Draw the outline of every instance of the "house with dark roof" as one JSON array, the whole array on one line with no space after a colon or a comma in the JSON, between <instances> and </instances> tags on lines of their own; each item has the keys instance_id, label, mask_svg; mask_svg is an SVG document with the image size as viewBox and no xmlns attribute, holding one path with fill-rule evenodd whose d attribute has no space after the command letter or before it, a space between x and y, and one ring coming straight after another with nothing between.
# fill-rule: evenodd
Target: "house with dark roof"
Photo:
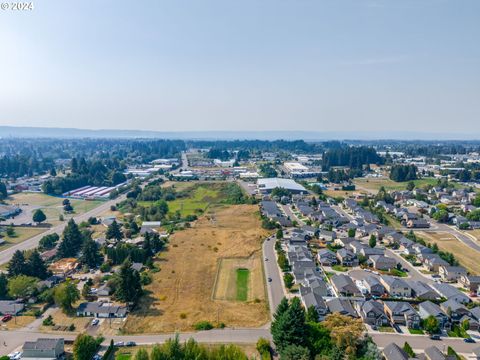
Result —
<instances>
[{"instance_id":1,"label":"house with dark roof","mask_svg":"<svg viewBox=\"0 0 480 360\"><path fill-rule=\"evenodd\" d=\"M337 251L336 256L339 263L340 263L344 266L358 266L359 262L358 259L355 254L351 251L344 248Z\"/></svg>"},{"instance_id":2,"label":"house with dark roof","mask_svg":"<svg viewBox=\"0 0 480 360\"><path fill-rule=\"evenodd\" d=\"M300 286L300 295L303 305L307 309L313 306L317 312L321 321L325 317L329 310L323 298L320 294L309 287Z\"/></svg>"},{"instance_id":3,"label":"house with dark roof","mask_svg":"<svg viewBox=\"0 0 480 360\"><path fill-rule=\"evenodd\" d=\"M448 315L436 304L430 301L426 301L419 304L419 308L418 312L420 316L423 320L429 317L429 316L433 316L437 319L441 329L446 329L446 330L450 329L451 325L450 319Z\"/></svg>"},{"instance_id":4,"label":"house with dark roof","mask_svg":"<svg viewBox=\"0 0 480 360\"><path fill-rule=\"evenodd\" d=\"M64 338L40 338L35 341L26 341L22 348L22 359L32 360L37 359L58 359L62 358L65 352L64 349Z\"/></svg>"},{"instance_id":5,"label":"house with dark roof","mask_svg":"<svg viewBox=\"0 0 480 360\"><path fill-rule=\"evenodd\" d=\"M448 266L449 264L438 255L436 254L431 254L427 256L424 256L423 260L423 264L426 269L433 272L438 273L440 267L443 266Z\"/></svg>"},{"instance_id":6,"label":"house with dark roof","mask_svg":"<svg viewBox=\"0 0 480 360\"><path fill-rule=\"evenodd\" d=\"M367 276L363 281L364 286L366 287L368 291L372 296L376 296L379 297L385 294L386 291L384 286L380 283L380 281L377 277L373 276Z\"/></svg>"},{"instance_id":7,"label":"house with dark roof","mask_svg":"<svg viewBox=\"0 0 480 360\"><path fill-rule=\"evenodd\" d=\"M325 249L320 249L317 254L317 261L323 266L329 266L336 265L338 262L337 258L335 253L328 249L324 248Z\"/></svg>"},{"instance_id":8,"label":"house with dark roof","mask_svg":"<svg viewBox=\"0 0 480 360\"><path fill-rule=\"evenodd\" d=\"M453 355L448 357L440 351L437 347L433 346L429 346L431 347L427 347L424 351L424 355L426 360L456 360L456 356Z\"/></svg>"},{"instance_id":9,"label":"house with dark roof","mask_svg":"<svg viewBox=\"0 0 480 360\"><path fill-rule=\"evenodd\" d=\"M465 275L461 275L459 280L457 281L463 286L471 292L477 292L478 289L480 284L480 276L474 275L469 275L463 274Z\"/></svg>"},{"instance_id":10,"label":"house with dark roof","mask_svg":"<svg viewBox=\"0 0 480 360\"><path fill-rule=\"evenodd\" d=\"M461 276L465 276L468 274L467 273L466 269L460 266L442 266L440 267L439 268L439 274L443 281L448 282L455 282L460 279Z\"/></svg>"},{"instance_id":11,"label":"house with dark roof","mask_svg":"<svg viewBox=\"0 0 480 360\"><path fill-rule=\"evenodd\" d=\"M466 316L471 317L472 315L470 311L462 304L458 302L453 299L450 299L440 304L440 308L448 315L449 315L453 322L459 322L462 317Z\"/></svg>"},{"instance_id":12,"label":"house with dark roof","mask_svg":"<svg viewBox=\"0 0 480 360\"><path fill-rule=\"evenodd\" d=\"M412 297L414 297L418 299L427 300L435 300L440 298L440 297L436 291L431 287L427 284L421 281L408 281L408 283L412 290Z\"/></svg>"},{"instance_id":13,"label":"house with dark roof","mask_svg":"<svg viewBox=\"0 0 480 360\"><path fill-rule=\"evenodd\" d=\"M327 304L328 308L331 313L339 313L342 315L349 316L354 318L358 318L358 315L351 303L351 302L345 299L336 298L332 298L332 299L327 300Z\"/></svg>"},{"instance_id":14,"label":"house with dark roof","mask_svg":"<svg viewBox=\"0 0 480 360\"><path fill-rule=\"evenodd\" d=\"M318 236L320 240L323 240L327 242L331 242L335 240L337 237L336 232L323 229L320 229L318 233Z\"/></svg>"},{"instance_id":15,"label":"house with dark roof","mask_svg":"<svg viewBox=\"0 0 480 360\"><path fill-rule=\"evenodd\" d=\"M127 316L127 306L113 305L108 303L94 302L84 302L79 305L76 311L77 316L82 316L102 318L123 318Z\"/></svg>"},{"instance_id":16,"label":"house with dark roof","mask_svg":"<svg viewBox=\"0 0 480 360\"><path fill-rule=\"evenodd\" d=\"M406 302L394 301L384 301L384 310L390 322L395 324L404 325L410 328L418 328L420 325L420 317L418 314L410 304Z\"/></svg>"},{"instance_id":17,"label":"house with dark roof","mask_svg":"<svg viewBox=\"0 0 480 360\"><path fill-rule=\"evenodd\" d=\"M367 264L371 266L375 269L380 270L389 271L397 267L397 261L393 258L381 255L371 255L367 261Z\"/></svg>"},{"instance_id":18,"label":"house with dark roof","mask_svg":"<svg viewBox=\"0 0 480 360\"><path fill-rule=\"evenodd\" d=\"M22 303L16 301L10 300L0 300L0 315L16 315L23 311L25 307L26 306Z\"/></svg>"},{"instance_id":19,"label":"house with dark roof","mask_svg":"<svg viewBox=\"0 0 480 360\"><path fill-rule=\"evenodd\" d=\"M385 360L409 360L409 356L408 355L401 347L394 343L390 343L383 349L382 354Z\"/></svg>"},{"instance_id":20,"label":"house with dark roof","mask_svg":"<svg viewBox=\"0 0 480 360\"><path fill-rule=\"evenodd\" d=\"M372 300L361 302L363 301L355 302L357 310L364 323L371 325L379 326L386 326L388 323L388 319L384 311L384 306L380 302Z\"/></svg>"},{"instance_id":21,"label":"house with dark roof","mask_svg":"<svg viewBox=\"0 0 480 360\"><path fill-rule=\"evenodd\" d=\"M342 274L337 274L332 276L330 280L334 289L339 296L362 296L361 292L350 277L346 275Z\"/></svg>"},{"instance_id":22,"label":"house with dark roof","mask_svg":"<svg viewBox=\"0 0 480 360\"><path fill-rule=\"evenodd\" d=\"M454 300L459 303L464 304L471 302L471 299L465 294L458 289L449 284L439 283L435 283L431 284L431 286L440 296L450 300Z\"/></svg>"},{"instance_id":23,"label":"house with dark roof","mask_svg":"<svg viewBox=\"0 0 480 360\"><path fill-rule=\"evenodd\" d=\"M410 286L403 280L392 276L384 275L380 277L380 281L390 296L395 297L410 298L412 293Z\"/></svg>"}]
</instances>

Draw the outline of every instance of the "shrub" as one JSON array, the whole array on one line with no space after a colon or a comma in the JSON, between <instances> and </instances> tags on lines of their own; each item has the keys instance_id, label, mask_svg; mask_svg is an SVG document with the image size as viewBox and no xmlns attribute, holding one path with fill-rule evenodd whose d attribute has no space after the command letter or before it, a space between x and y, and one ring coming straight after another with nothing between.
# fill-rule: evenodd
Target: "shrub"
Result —
<instances>
[{"instance_id":1,"label":"shrub","mask_svg":"<svg viewBox=\"0 0 480 360\"><path fill-rule=\"evenodd\" d=\"M198 331L205 330L209 330L213 329L214 326L209 322L207 321L199 321L201 322L197 322L194 326L194 329Z\"/></svg>"},{"instance_id":2,"label":"shrub","mask_svg":"<svg viewBox=\"0 0 480 360\"><path fill-rule=\"evenodd\" d=\"M53 326L55 325L53 321L53 319L51 315L50 315L45 319L43 320L42 324L45 326Z\"/></svg>"}]
</instances>

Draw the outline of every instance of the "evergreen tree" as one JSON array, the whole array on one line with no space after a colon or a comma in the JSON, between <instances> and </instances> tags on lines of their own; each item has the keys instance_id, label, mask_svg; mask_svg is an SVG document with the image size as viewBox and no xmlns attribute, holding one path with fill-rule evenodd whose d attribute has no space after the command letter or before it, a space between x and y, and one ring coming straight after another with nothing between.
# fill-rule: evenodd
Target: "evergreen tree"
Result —
<instances>
[{"instance_id":1,"label":"evergreen tree","mask_svg":"<svg viewBox=\"0 0 480 360\"><path fill-rule=\"evenodd\" d=\"M33 276L43 280L49 277L51 274L48 269L45 263L41 257L38 251L38 250L35 249L31 254L28 259L27 263L28 273L27 275Z\"/></svg>"},{"instance_id":2,"label":"evergreen tree","mask_svg":"<svg viewBox=\"0 0 480 360\"><path fill-rule=\"evenodd\" d=\"M373 248L376 246L377 241L376 236L372 234L369 239L369 245L372 249Z\"/></svg>"},{"instance_id":3,"label":"evergreen tree","mask_svg":"<svg viewBox=\"0 0 480 360\"><path fill-rule=\"evenodd\" d=\"M285 296L281 301L277 307L275 314L273 315L274 319L275 320L279 318L288 310L289 306L288 300Z\"/></svg>"},{"instance_id":4,"label":"evergreen tree","mask_svg":"<svg viewBox=\"0 0 480 360\"><path fill-rule=\"evenodd\" d=\"M24 254L21 250L17 250L13 255L8 265L8 273L9 277L13 277L15 276L27 274L29 272L25 260Z\"/></svg>"},{"instance_id":5,"label":"evergreen tree","mask_svg":"<svg viewBox=\"0 0 480 360\"><path fill-rule=\"evenodd\" d=\"M3 200L7 198L8 196L8 194L6 186L4 182L0 181L0 200Z\"/></svg>"},{"instance_id":6,"label":"evergreen tree","mask_svg":"<svg viewBox=\"0 0 480 360\"><path fill-rule=\"evenodd\" d=\"M292 299L290 304L285 312L277 317L272 324L271 331L274 343L280 354L288 345L295 345L302 346L306 343L305 338L306 333L305 328L305 313L298 297Z\"/></svg>"},{"instance_id":7,"label":"evergreen tree","mask_svg":"<svg viewBox=\"0 0 480 360\"><path fill-rule=\"evenodd\" d=\"M0 273L0 299L4 299L7 297L8 293L8 281L7 277L4 273Z\"/></svg>"},{"instance_id":8,"label":"evergreen tree","mask_svg":"<svg viewBox=\"0 0 480 360\"><path fill-rule=\"evenodd\" d=\"M116 287L115 296L120 300L125 302L134 303L138 300L142 293L141 282L139 272L131 268L131 263L129 259L126 259L122 265L119 272Z\"/></svg>"},{"instance_id":9,"label":"evergreen tree","mask_svg":"<svg viewBox=\"0 0 480 360\"><path fill-rule=\"evenodd\" d=\"M58 256L62 258L72 257L76 256L80 249L82 245L83 240L82 235L77 225L73 219L70 219L62 234L62 241L58 248Z\"/></svg>"},{"instance_id":10,"label":"evergreen tree","mask_svg":"<svg viewBox=\"0 0 480 360\"><path fill-rule=\"evenodd\" d=\"M41 223L46 220L46 216L44 212L40 209L36 209L32 217L32 220L37 223Z\"/></svg>"},{"instance_id":11,"label":"evergreen tree","mask_svg":"<svg viewBox=\"0 0 480 360\"><path fill-rule=\"evenodd\" d=\"M308 348L301 346L293 344L290 344L284 348L280 354L281 356L281 360L309 360L310 358L310 354Z\"/></svg>"},{"instance_id":12,"label":"evergreen tree","mask_svg":"<svg viewBox=\"0 0 480 360\"><path fill-rule=\"evenodd\" d=\"M98 244L88 235L83 242L82 251L82 255L80 259L81 263L86 265L90 268L94 268L98 266L102 262L102 258L99 249Z\"/></svg>"},{"instance_id":13,"label":"evergreen tree","mask_svg":"<svg viewBox=\"0 0 480 360\"><path fill-rule=\"evenodd\" d=\"M319 320L319 316L317 311L313 305L309 306L311 307L308 307L306 315L306 322L318 322Z\"/></svg>"},{"instance_id":14,"label":"evergreen tree","mask_svg":"<svg viewBox=\"0 0 480 360\"><path fill-rule=\"evenodd\" d=\"M106 233L106 238L109 239L114 239L118 241L122 239L123 238L123 234L121 230L120 225L114 220L108 227Z\"/></svg>"},{"instance_id":15,"label":"evergreen tree","mask_svg":"<svg viewBox=\"0 0 480 360\"><path fill-rule=\"evenodd\" d=\"M405 342L403 348L404 351L412 358L414 358L416 356L413 350L408 342Z\"/></svg>"},{"instance_id":16,"label":"evergreen tree","mask_svg":"<svg viewBox=\"0 0 480 360\"><path fill-rule=\"evenodd\" d=\"M73 360L91 360L95 354L98 347L97 341L91 336L87 334L79 334L75 340L73 346Z\"/></svg>"}]
</instances>

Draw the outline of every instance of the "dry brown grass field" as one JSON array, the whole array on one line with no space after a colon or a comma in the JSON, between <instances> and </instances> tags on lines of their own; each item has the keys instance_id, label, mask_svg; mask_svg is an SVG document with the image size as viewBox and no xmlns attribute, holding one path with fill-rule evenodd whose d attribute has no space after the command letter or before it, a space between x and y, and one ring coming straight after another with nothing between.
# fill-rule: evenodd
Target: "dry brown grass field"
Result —
<instances>
[{"instance_id":1,"label":"dry brown grass field","mask_svg":"<svg viewBox=\"0 0 480 360\"><path fill-rule=\"evenodd\" d=\"M416 233L428 242L436 242L440 250L447 251L453 253L463 267L464 266L471 274L480 274L480 252L477 251L464 244L452 235L444 232L418 232Z\"/></svg>"},{"instance_id":2,"label":"dry brown grass field","mask_svg":"<svg viewBox=\"0 0 480 360\"><path fill-rule=\"evenodd\" d=\"M260 220L257 215L258 207L254 205L237 205L214 209L200 218L192 228L171 235L168 251L163 253L157 263L162 270L154 274L153 282L146 287L147 294L140 302L138 309L130 314L123 330L126 333L153 333L192 330L195 323L206 320L215 325L222 323L230 327L252 327L264 325L269 319L265 291L264 277L260 275L262 271L261 252L261 243L268 233L261 228ZM258 279L253 286L256 299L245 302L226 300L215 300L213 295L218 266L222 258L237 258L240 257L251 257L253 277Z\"/></svg>"}]
</instances>

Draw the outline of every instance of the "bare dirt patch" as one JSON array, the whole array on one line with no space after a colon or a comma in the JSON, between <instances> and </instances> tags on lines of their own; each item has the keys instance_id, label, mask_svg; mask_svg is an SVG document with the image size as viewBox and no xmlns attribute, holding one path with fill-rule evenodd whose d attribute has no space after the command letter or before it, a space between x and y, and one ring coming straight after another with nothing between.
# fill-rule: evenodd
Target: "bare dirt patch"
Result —
<instances>
[{"instance_id":1,"label":"bare dirt patch","mask_svg":"<svg viewBox=\"0 0 480 360\"><path fill-rule=\"evenodd\" d=\"M160 272L154 274L153 283L146 287L147 295L140 300L139 309L130 314L123 330L127 333L148 333L192 330L194 323L206 320L215 325L225 322L226 326L245 327L261 326L268 321L268 312L264 290L265 285L263 276L256 277L257 281L253 285L258 300L244 302L225 300L215 300L213 294L219 259L230 258L251 257L253 262L253 272L261 274L261 243L268 234L261 226L257 213L259 208L254 205L235 205L221 208L200 218L192 228L171 235L168 251L162 254L158 264L161 268Z\"/></svg>"}]
</instances>

